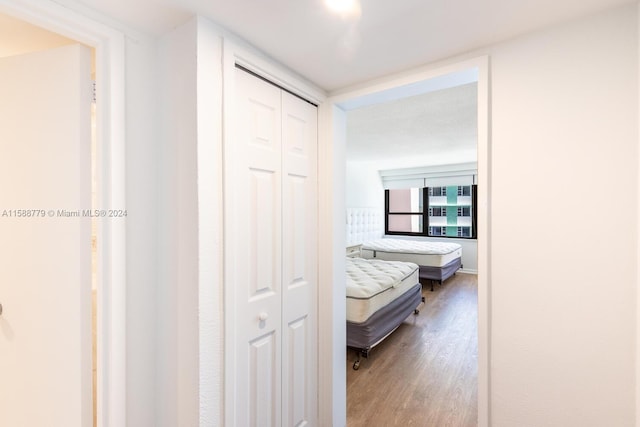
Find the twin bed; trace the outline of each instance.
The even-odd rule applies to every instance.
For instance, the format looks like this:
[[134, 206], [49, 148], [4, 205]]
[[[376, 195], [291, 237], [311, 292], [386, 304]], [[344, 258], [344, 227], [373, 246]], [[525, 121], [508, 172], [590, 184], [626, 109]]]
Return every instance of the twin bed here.
[[377, 227], [377, 218], [361, 211], [347, 212], [347, 227], [348, 241], [363, 241], [360, 253], [363, 258], [347, 258], [347, 346], [355, 349], [358, 355], [353, 367], [356, 371], [360, 365], [360, 355], [367, 357], [370, 350], [392, 333], [411, 313], [418, 314], [418, 307], [424, 301], [420, 279], [430, 280], [432, 291], [434, 282], [442, 282], [453, 275], [461, 266], [462, 247], [456, 243], [406, 240], [402, 239], [372, 239], [369, 230]]
[[456, 243], [425, 241], [418, 241], [386, 238], [373, 240], [363, 243], [361, 253], [364, 258], [392, 261], [406, 261], [415, 263], [420, 266], [420, 278], [430, 280], [432, 292], [434, 282], [441, 283], [453, 275], [461, 266], [462, 246]]
[[354, 371], [359, 368], [361, 355], [367, 357], [370, 350], [392, 333], [411, 313], [418, 314], [418, 307], [423, 300], [422, 296], [418, 264], [403, 262], [392, 262], [359, 258], [346, 258], [347, 284], [346, 290], [347, 296], [346, 306], [347, 320], [347, 346], [353, 348], [357, 351], [357, 358], [353, 366]]

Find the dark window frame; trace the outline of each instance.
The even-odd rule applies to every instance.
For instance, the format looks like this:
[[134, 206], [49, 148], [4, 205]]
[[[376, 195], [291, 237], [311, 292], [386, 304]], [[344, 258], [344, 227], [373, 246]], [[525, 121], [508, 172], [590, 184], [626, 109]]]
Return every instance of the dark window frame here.
[[[424, 227], [425, 223], [429, 221], [424, 219], [428, 216], [428, 208], [427, 204], [428, 196], [427, 187], [422, 187], [423, 207], [423, 212], [389, 212], [389, 191], [387, 188], [385, 191], [385, 234], [392, 235], [421, 236], [426, 236], [427, 232]], [[405, 232], [389, 231], [389, 216], [392, 215], [407, 216], [405, 215], [422, 216], [422, 228], [423, 232]]]
[[[417, 236], [476, 240], [477, 238], [477, 183], [471, 186], [471, 216], [472, 220], [471, 229], [471, 236], [466, 237], [460, 236], [437, 235], [431, 234], [431, 227], [442, 227], [446, 228], [446, 226], [433, 226], [429, 224], [429, 213], [430, 209], [429, 202], [430, 187], [422, 187], [423, 204], [422, 208], [423, 212], [389, 212], [389, 194], [390, 190], [385, 189], [385, 234], [390, 235]], [[401, 232], [389, 230], [389, 215], [411, 215], [420, 216], [422, 220], [422, 232]], [[447, 186], [438, 186], [442, 188]]]

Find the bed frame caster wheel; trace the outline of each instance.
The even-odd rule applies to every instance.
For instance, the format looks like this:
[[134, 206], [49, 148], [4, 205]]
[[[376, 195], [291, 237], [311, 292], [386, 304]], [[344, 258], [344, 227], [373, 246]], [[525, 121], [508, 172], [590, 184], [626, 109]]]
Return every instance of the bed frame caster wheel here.
[[353, 365], [353, 370], [358, 370], [360, 366], [360, 360], [356, 360]]
[[414, 315], [418, 315], [420, 313], [419, 309], [415, 309], [414, 311]]

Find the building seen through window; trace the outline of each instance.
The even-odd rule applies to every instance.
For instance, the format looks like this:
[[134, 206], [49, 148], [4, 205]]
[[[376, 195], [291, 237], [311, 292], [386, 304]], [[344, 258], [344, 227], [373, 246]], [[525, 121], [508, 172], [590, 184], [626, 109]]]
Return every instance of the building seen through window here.
[[475, 238], [476, 208], [475, 203], [476, 185], [464, 185], [462, 186], [447, 186], [385, 190], [385, 208], [386, 226], [385, 230], [387, 234], [414, 235], [419, 235], [436, 237]]

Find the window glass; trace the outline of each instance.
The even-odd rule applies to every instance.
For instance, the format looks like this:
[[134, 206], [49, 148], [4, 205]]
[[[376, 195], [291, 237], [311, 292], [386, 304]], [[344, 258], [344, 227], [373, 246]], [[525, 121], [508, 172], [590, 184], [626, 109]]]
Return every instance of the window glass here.
[[388, 200], [389, 200], [388, 212], [393, 213], [419, 213], [423, 212], [423, 204], [422, 189], [418, 188], [412, 188], [410, 189], [400, 189], [388, 190], [389, 192]]
[[423, 233], [422, 215], [389, 215], [388, 220], [388, 231], [393, 232], [418, 233]]
[[386, 190], [386, 203], [385, 207], [386, 221], [386, 232], [390, 234], [397, 234], [467, 238], [475, 238], [476, 208], [474, 204], [476, 187], [472, 185], [462, 186], [449, 186]]

